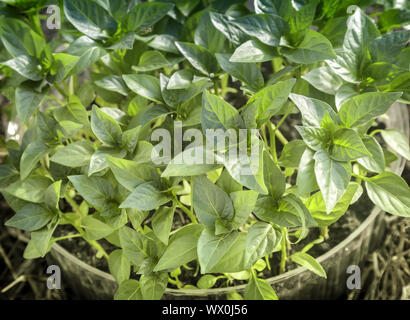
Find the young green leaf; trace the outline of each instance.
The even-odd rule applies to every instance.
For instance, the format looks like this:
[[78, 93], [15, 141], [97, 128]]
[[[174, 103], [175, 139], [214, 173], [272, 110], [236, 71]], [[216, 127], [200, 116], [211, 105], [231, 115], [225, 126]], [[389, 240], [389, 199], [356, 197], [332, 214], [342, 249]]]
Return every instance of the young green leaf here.
[[245, 298], [248, 300], [278, 300], [278, 298], [275, 292], [271, 286], [266, 280], [257, 278], [256, 276], [252, 276], [247, 285], [245, 288]]
[[144, 182], [146, 183], [139, 184], [129, 196], [120, 204], [120, 208], [133, 208], [141, 210], [151, 210], [156, 208], [166, 203], [171, 200], [171, 196], [169, 194], [158, 189], [153, 182]]
[[68, 176], [68, 178], [82, 197], [90, 204], [93, 206], [101, 208], [103, 207], [108, 199], [112, 199], [114, 195], [114, 191], [112, 186], [109, 181], [104, 179], [100, 177], [88, 177], [84, 175], [78, 175], [74, 176]]
[[397, 130], [393, 129], [386, 129], [381, 131], [381, 134], [384, 140], [391, 148], [394, 151], [400, 155], [408, 160], [410, 160], [410, 149], [409, 142], [405, 135]]
[[114, 296], [114, 300], [142, 300], [142, 295], [139, 282], [138, 281], [133, 279], [122, 281]]
[[243, 43], [236, 49], [232, 55], [229, 60], [230, 62], [239, 63], [255, 63], [269, 61], [279, 56], [277, 49], [273, 47], [264, 44], [257, 40], [249, 40]]
[[197, 243], [201, 233], [204, 227], [202, 224], [192, 224], [183, 227], [177, 230], [172, 236], [166, 249], [155, 267], [153, 271], [155, 272], [163, 270], [167, 270], [174, 269], [197, 258]]
[[11, 218], [5, 223], [6, 226], [18, 228], [23, 230], [32, 231], [38, 230], [44, 226], [51, 220], [54, 215], [52, 212], [44, 208], [43, 206], [35, 204], [28, 204], [20, 210]]
[[337, 130], [334, 134], [331, 147], [331, 151], [330, 155], [332, 159], [339, 161], [347, 161], [354, 160], [361, 157], [370, 155], [360, 137], [357, 132], [352, 129], [344, 128]]
[[320, 276], [320, 277], [327, 278], [325, 270], [323, 268], [317, 260], [308, 254], [304, 252], [296, 252], [290, 256], [290, 259], [294, 262], [301, 265], [311, 271]]
[[158, 238], [159, 239], [166, 245], [168, 244], [169, 235], [171, 230], [174, 215], [175, 211], [175, 207], [161, 207], [160, 209], [156, 211], [153, 217], [152, 222], [152, 227], [155, 234]]
[[44, 156], [48, 154], [49, 149], [43, 142], [39, 141], [31, 142], [24, 151], [21, 157], [20, 164], [20, 175], [22, 180], [28, 177], [35, 168], [39, 162]]
[[232, 201], [228, 195], [221, 189], [204, 176], [194, 176], [193, 195], [193, 204], [195, 212], [201, 222], [210, 228], [214, 228], [215, 221], [219, 218], [230, 220], [234, 217], [234, 210]]
[[327, 213], [330, 213], [345, 192], [351, 177], [351, 168], [348, 163], [340, 162], [331, 159], [326, 151], [320, 150], [315, 153], [314, 157], [315, 163], [314, 168], [317, 182], [324, 198]]
[[213, 234], [214, 233], [205, 227], [198, 241], [198, 257], [201, 268], [201, 273], [232, 272], [238, 272], [244, 270], [244, 256], [246, 236], [245, 233], [234, 231], [230, 233], [217, 236]]
[[130, 74], [128, 75], [122, 75], [123, 79], [130, 90], [134, 92], [143, 97], [158, 103], [162, 103], [163, 102], [160, 85], [159, 79], [153, 76], [144, 74]]
[[81, 167], [86, 165], [90, 162], [92, 154], [94, 153], [94, 148], [92, 143], [87, 140], [82, 141], [77, 141], [70, 144], [64, 147], [57, 149], [57, 152], [49, 159], [53, 162], [60, 164], [64, 166], [76, 168], [77, 167]]
[[382, 147], [380, 145], [374, 137], [370, 136], [365, 136], [362, 140], [367, 150], [369, 151], [370, 155], [358, 158], [356, 161], [366, 169], [373, 172], [380, 173], [384, 172], [385, 168], [385, 159]]
[[339, 117], [343, 124], [348, 128], [363, 125], [381, 115], [385, 113], [389, 108], [402, 94], [401, 92], [369, 92], [360, 95], [354, 96], [342, 105], [339, 111]]
[[107, 39], [115, 33], [117, 29], [117, 24], [114, 18], [113, 18], [100, 6], [94, 2], [90, 1], [85, 2], [80, 0], [64, 0], [64, 12], [67, 18], [73, 26], [77, 28], [81, 32], [85, 34], [92, 39], [99, 40]]
[[383, 210], [394, 215], [406, 217], [410, 217], [410, 189], [404, 179], [393, 173], [385, 172], [370, 178], [366, 178], [365, 182], [368, 196], [374, 204]]
[[176, 42], [176, 46], [183, 56], [190, 62], [193, 67], [208, 76], [213, 77], [218, 70], [218, 64], [215, 58], [209, 50], [201, 46], [186, 42]]
[[128, 280], [130, 275], [131, 267], [130, 263], [125, 255], [124, 255], [122, 250], [118, 249], [110, 253], [108, 260], [108, 263], [110, 272], [114, 277], [119, 284], [120, 284], [124, 281]]
[[121, 134], [122, 132], [120, 127], [116, 120], [111, 117], [101, 110], [101, 109], [94, 105], [92, 110], [91, 117], [91, 128], [93, 132], [101, 142], [105, 143], [106, 145], [114, 147], [121, 143]]
[[246, 237], [245, 265], [249, 268], [256, 262], [256, 260], [270, 254], [275, 248], [281, 240], [281, 235], [278, 231], [273, 228], [271, 224], [263, 222], [257, 222], [251, 226]]
[[143, 274], [140, 279], [140, 287], [142, 295], [144, 300], [159, 300], [162, 296], [167, 286], [168, 280], [168, 273], [164, 272], [159, 272], [161, 273]]

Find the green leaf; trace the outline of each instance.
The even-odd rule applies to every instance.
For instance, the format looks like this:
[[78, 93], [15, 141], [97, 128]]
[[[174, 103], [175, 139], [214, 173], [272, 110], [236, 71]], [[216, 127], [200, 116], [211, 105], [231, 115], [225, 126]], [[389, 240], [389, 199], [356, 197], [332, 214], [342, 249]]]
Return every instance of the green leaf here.
[[393, 129], [387, 129], [381, 131], [381, 134], [384, 140], [391, 148], [394, 151], [400, 155], [408, 160], [410, 160], [410, 151], [409, 142], [407, 138], [404, 134], [397, 130]]
[[347, 22], [347, 29], [344, 40], [343, 46], [344, 50], [351, 54], [358, 56], [362, 56], [370, 43], [376, 38], [380, 35], [378, 30], [372, 19], [367, 16], [363, 11], [357, 8], [351, 17], [350, 16]]
[[121, 203], [120, 208], [133, 208], [141, 210], [150, 210], [155, 209], [171, 200], [171, 197], [168, 193], [162, 192], [157, 188], [153, 182], [147, 182], [138, 185], [130, 195]]
[[45, 197], [44, 202], [48, 209], [55, 213], [59, 212], [59, 202], [61, 190], [62, 181], [60, 180], [55, 182], [49, 186], [45, 192]]
[[256, 276], [252, 276], [245, 288], [245, 298], [248, 300], [278, 300], [278, 298], [275, 292], [271, 286], [266, 280], [257, 278]]
[[86, 216], [82, 218], [81, 223], [82, 227], [85, 228], [84, 238], [90, 241], [94, 240], [98, 240], [107, 236], [113, 232], [114, 230], [113, 228], [101, 221], [97, 219], [92, 216]]
[[39, 229], [46, 225], [49, 221], [53, 218], [54, 214], [48, 210], [41, 206], [36, 204], [28, 204], [20, 210], [16, 212], [16, 214], [5, 223], [6, 226], [13, 227], [28, 231], [34, 231]]
[[108, 38], [116, 32], [117, 28], [117, 24], [114, 18], [111, 17], [103, 8], [92, 1], [70, 0], [64, 0], [64, 11], [65, 15], [72, 25], [80, 31], [89, 37], [96, 40], [103, 40]]
[[264, 84], [264, 80], [262, 74], [255, 63], [237, 63], [229, 61], [230, 54], [225, 54], [217, 53], [216, 56], [219, 64], [224, 71], [228, 73], [233, 77], [247, 84], [253, 91], [257, 91], [262, 88]]
[[[258, 127], [268, 120], [273, 116], [279, 112], [288, 99], [288, 97], [296, 81], [295, 79], [291, 78], [291, 79], [280, 81], [259, 91], [251, 97], [248, 101], [243, 113], [244, 118], [251, 117], [251, 123], [255, 120]], [[247, 123], [247, 128], [253, 127], [253, 125]]]
[[160, 240], [166, 245], [168, 244], [169, 236], [171, 229], [174, 215], [175, 211], [175, 207], [162, 207], [157, 210], [153, 216], [152, 223], [152, 227], [155, 234], [158, 238]]
[[259, 221], [252, 225], [248, 231], [246, 239], [245, 266], [251, 267], [258, 259], [270, 254], [275, 248], [281, 240], [281, 233], [274, 229], [271, 224]]
[[184, 16], [189, 16], [189, 15], [195, 7], [199, 4], [200, 0], [176, 0], [175, 2], [176, 6], [181, 12]]
[[341, 198], [337, 203], [330, 213], [328, 214], [326, 210], [326, 206], [321, 192], [317, 192], [310, 197], [309, 198], [306, 203], [306, 206], [313, 217], [317, 221], [319, 226], [324, 227], [330, 226], [338, 220], [344, 215], [357, 194], [361, 195], [363, 191], [362, 187], [358, 183], [350, 182], [345, 192]]
[[200, 289], [209, 289], [213, 287], [218, 279], [219, 279], [218, 277], [208, 274], [207, 275], [203, 275], [198, 281], [197, 283], [197, 287]]
[[401, 92], [370, 92], [355, 96], [354, 96], [342, 105], [339, 111], [339, 115], [340, 119], [346, 127], [355, 127], [363, 125], [372, 120], [385, 113], [389, 108], [402, 94]]
[[245, 233], [234, 231], [230, 233], [219, 236], [214, 235], [209, 229], [205, 228], [202, 233], [198, 241], [198, 257], [201, 268], [201, 273], [236, 272], [244, 270], [244, 256], [246, 236]]
[[216, 155], [211, 151], [201, 146], [186, 149], [182, 152], [175, 156], [168, 164], [161, 176], [163, 177], [184, 176], [195, 176], [203, 174], [208, 172], [213, 171], [221, 167], [222, 165], [215, 162], [213, 163], [206, 163], [206, 159], [216, 159]]
[[108, 164], [114, 175], [116, 179], [119, 183], [130, 191], [132, 191], [140, 184], [150, 181], [155, 176], [155, 170], [150, 167], [146, 165], [137, 163], [138, 162], [107, 156]]
[[[34, 247], [34, 251], [36, 252], [36, 258], [39, 257], [44, 257], [51, 248], [52, 244], [52, 235], [54, 232], [58, 224], [59, 220], [57, 218], [56, 220], [40, 229], [32, 232], [31, 234], [31, 238], [29, 242], [30, 245]], [[25, 257], [26, 256], [27, 252], [24, 252]]]
[[93, 132], [101, 142], [105, 143], [106, 145], [115, 147], [120, 144], [122, 131], [117, 121], [101, 110], [101, 109], [94, 105], [92, 110], [91, 117], [91, 128]]
[[119, 284], [129, 279], [130, 275], [131, 267], [130, 263], [125, 255], [124, 255], [122, 250], [118, 249], [110, 253], [108, 260], [108, 263], [110, 272], [114, 277]]
[[123, 79], [119, 76], [114, 75], [110, 75], [102, 78], [96, 81], [94, 81], [94, 83], [97, 87], [110, 91], [116, 92], [121, 94], [122, 95], [127, 96], [128, 94], [128, 90], [126, 85]]
[[336, 57], [335, 53], [329, 40], [321, 34], [313, 30], [309, 29], [306, 34], [302, 42], [295, 48], [285, 48], [280, 49], [284, 56], [293, 62], [297, 63], [308, 64], [334, 58]]
[[343, 79], [343, 80], [347, 82], [354, 83], [359, 82], [361, 77], [360, 72], [360, 63], [361, 61], [359, 57], [347, 51], [343, 51], [340, 48], [335, 51], [337, 55], [335, 59], [326, 60], [326, 62], [333, 72]]
[[23, 86], [17, 86], [15, 93], [15, 101], [17, 114], [20, 119], [23, 123], [26, 123], [34, 113], [39, 105], [41, 104], [45, 96], [43, 93], [37, 92], [30, 88]]
[[410, 217], [410, 189], [405, 180], [395, 174], [389, 172], [385, 172], [371, 178], [366, 178], [365, 183], [368, 196], [374, 204], [383, 210], [394, 215], [406, 217]]
[[286, 22], [280, 17], [276, 15], [262, 14], [256, 14], [252, 15], [248, 15], [240, 18], [233, 21], [233, 23], [241, 29], [245, 33], [251, 36], [256, 38], [263, 43], [270, 46], [277, 47], [279, 44], [281, 36], [288, 32], [288, 26]]
[[244, 186], [250, 189], [266, 195], [268, 191], [264, 183], [263, 170], [263, 156], [262, 152], [263, 148], [262, 142], [256, 137], [252, 136], [253, 141], [250, 143], [254, 144], [252, 147], [253, 151], [250, 156], [243, 154], [243, 152], [240, 152], [238, 157], [229, 157], [229, 151], [224, 160], [224, 165], [231, 177]]
[[218, 70], [218, 64], [215, 58], [209, 50], [201, 46], [186, 42], [176, 42], [175, 44], [183, 56], [190, 62], [193, 67], [201, 72], [206, 75], [212, 77]]
[[82, 197], [90, 204], [93, 206], [103, 208], [108, 199], [112, 199], [114, 195], [114, 191], [112, 186], [109, 181], [104, 179], [100, 177], [88, 177], [84, 175], [78, 175], [74, 176], [68, 176], [68, 178]]
[[384, 172], [385, 168], [385, 159], [384, 155], [383, 150], [380, 145], [374, 137], [369, 136], [365, 136], [362, 140], [366, 148], [371, 155], [362, 157], [361, 157], [356, 161], [366, 169], [373, 172], [380, 173]]
[[248, 40], [240, 45], [233, 53], [229, 60], [230, 62], [243, 63], [254, 63], [261, 62], [270, 61], [275, 58], [278, 57], [278, 53], [277, 49], [270, 46], [264, 44], [257, 40]]
[[220, 97], [205, 91], [203, 95], [202, 106], [202, 113], [201, 117], [202, 129], [204, 132], [208, 129], [224, 129], [222, 130], [242, 128], [244, 127], [243, 121], [237, 110], [232, 106], [226, 102]]
[[38, 81], [44, 78], [42, 72], [41, 67], [37, 59], [29, 56], [21, 55], [7, 61], [4, 61], [0, 63], [1, 64], [9, 67], [24, 77], [29, 79], [33, 81]]
[[330, 67], [325, 66], [314, 69], [310, 71], [306, 74], [301, 77], [309, 82], [312, 86], [319, 90], [328, 94], [335, 95], [336, 93], [343, 84], [343, 80], [330, 69]]
[[210, 228], [213, 228], [216, 220], [220, 218], [227, 220], [231, 220], [234, 215], [234, 210], [232, 201], [228, 195], [221, 189], [204, 176], [195, 176], [193, 186], [193, 204], [195, 212], [201, 222]]
[[322, 193], [326, 206], [326, 212], [330, 213], [345, 192], [351, 177], [351, 169], [349, 163], [338, 162], [330, 158], [326, 151], [321, 150], [316, 152], [314, 156], [315, 162], [314, 168], [317, 182]]
[[233, 205], [235, 214], [232, 221], [229, 224], [232, 230], [240, 228], [247, 220], [249, 216], [253, 210], [256, 204], [258, 196], [258, 193], [252, 190], [241, 190], [239, 191], [231, 192], [230, 195]]
[[294, 126], [302, 137], [307, 146], [316, 151], [323, 149], [326, 149], [329, 144], [330, 140], [330, 134], [328, 130], [324, 128], [320, 127], [312, 126]]
[[157, 51], [146, 51], [141, 55], [138, 66], [133, 66], [132, 69], [137, 72], [146, 72], [155, 70], [160, 69], [166, 67], [171, 67], [175, 65], [184, 59], [180, 57], [174, 58], [167, 58], [161, 53]]
[[20, 174], [22, 181], [29, 176], [31, 172], [35, 169], [40, 160], [49, 152], [49, 148], [41, 141], [36, 141], [30, 143], [26, 148], [23, 153], [21, 157], [20, 164]]
[[331, 149], [330, 155], [332, 159], [339, 161], [347, 161], [354, 160], [361, 157], [370, 155], [361, 139], [359, 135], [355, 130], [351, 129], [347, 129], [343, 128], [338, 130], [334, 134]]
[[123, 253], [131, 263], [138, 267], [142, 264], [143, 260], [149, 256], [147, 250], [147, 238], [140, 233], [126, 226], [119, 229], [119, 234], [120, 242]]
[[280, 169], [273, 160], [269, 153], [265, 150], [263, 153], [263, 167], [264, 183], [267, 188], [269, 196], [273, 197], [274, 199], [278, 199], [282, 196], [285, 191], [286, 187], [286, 182], [285, 177]]
[[139, 33], [152, 26], [166, 15], [175, 5], [171, 3], [153, 2], [146, 3], [144, 2], [137, 5], [129, 12], [125, 19], [124, 23], [126, 30], [133, 31]]
[[127, 153], [126, 150], [118, 150], [117, 148], [113, 148], [103, 146], [96, 150], [91, 157], [89, 166], [88, 175], [89, 176], [90, 176], [95, 173], [100, 172], [104, 170], [109, 167], [106, 157], [109, 156], [116, 157], [120, 158], [125, 157], [126, 153]]
[[164, 293], [167, 286], [168, 280], [168, 273], [161, 273], [143, 274], [140, 279], [140, 285], [142, 295], [144, 300], [157, 300], [161, 299], [161, 298]]
[[45, 39], [36, 33], [25, 23], [22, 20], [11, 18], [2, 17], [0, 24], [0, 34], [3, 44], [6, 49], [13, 57], [22, 56], [29, 56], [33, 57], [40, 58], [43, 51], [48, 49]]
[[169, 241], [169, 243], [163, 254], [154, 269], [154, 272], [164, 270], [174, 269], [193, 260], [197, 258], [197, 243], [201, 233], [204, 227], [202, 224], [191, 224], [178, 229], [172, 236]]
[[242, 191], [242, 185], [233, 179], [230, 175], [227, 170], [223, 170], [216, 183], [217, 186], [224, 190], [228, 194], [239, 191]]
[[301, 265], [311, 271], [320, 276], [320, 277], [327, 278], [325, 270], [323, 268], [317, 260], [308, 254], [303, 252], [296, 252], [290, 256], [290, 259], [294, 262]]
[[32, 176], [22, 181], [20, 180], [13, 183], [6, 188], [5, 191], [10, 194], [17, 198], [27, 201], [37, 203], [42, 203], [44, 200], [44, 192], [49, 186], [52, 182], [49, 178], [41, 176]]
[[282, 150], [280, 157], [278, 160], [279, 165], [288, 168], [296, 168], [298, 167], [301, 160], [302, 156], [306, 149], [306, 145], [304, 141], [302, 140], [293, 140], [286, 144]]
[[321, 126], [323, 118], [326, 113], [330, 116], [332, 120], [337, 123], [339, 122], [338, 117], [334, 110], [326, 102], [316, 99], [293, 93], [288, 96], [295, 104], [300, 111], [302, 115], [302, 121], [305, 126]]
[[405, 47], [409, 40], [410, 36], [410, 30], [405, 30], [401, 31], [397, 31], [385, 34], [377, 38], [371, 43], [370, 48], [370, 53], [374, 62], [393, 62], [402, 49]]
[[94, 152], [94, 148], [92, 143], [87, 140], [80, 141], [74, 142], [64, 147], [57, 149], [57, 152], [49, 159], [53, 162], [60, 164], [64, 166], [76, 168], [77, 167], [81, 167], [89, 164], [91, 157]]
[[2, 188], [17, 180], [19, 177], [19, 172], [11, 165], [6, 164], [2, 164], [1, 166], [0, 164], [0, 188]]
[[228, 40], [236, 45], [239, 45], [248, 40], [249, 40], [249, 36], [240, 29], [229, 17], [216, 12], [210, 12], [211, 21], [215, 28], [224, 34], [224, 35]]
[[122, 282], [121, 283], [115, 294], [114, 299], [115, 300], [142, 300], [142, 295], [139, 282], [136, 280], [130, 279]]
[[130, 74], [128, 75], [124, 75], [122, 76], [127, 86], [134, 92], [143, 97], [158, 103], [162, 103], [163, 102], [160, 85], [159, 79], [153, 76], [144, 74]]
[[227, 43], [225, 38], [223, 34], [217, 29], [213, 26], [209, 13], [205, 12], [202, 17], [198, 25], [195, 30], [194, 37], [194, 43], [208, 49], [212, 53], [217, 53], [226, 52]]

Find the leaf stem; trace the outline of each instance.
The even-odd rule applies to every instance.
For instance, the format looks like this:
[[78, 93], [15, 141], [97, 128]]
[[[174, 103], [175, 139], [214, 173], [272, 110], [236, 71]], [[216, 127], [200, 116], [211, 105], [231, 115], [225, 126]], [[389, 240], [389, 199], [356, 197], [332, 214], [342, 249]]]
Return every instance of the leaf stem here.
[[62, 240], [69, 239], [73, 238], [82, 237], [82, 234], [80, 233], [76, 233], [78, 234], [72, 234], [64, 236], [58, 237], [53, 239], [53, 242], [61, 241]]
[[198, 222], [194, 214], [186, 207], [176, 198], [175, 199], [178, 207], [184, 211], [190, 219], [192, 223], [193, 223], [197, 224]]
[[[276, 139], [275, 130], [273, 126], [269, 125], [268, 126], [270, 141], [270, 151], [272, 155], [274, 160], [276, 163], [278, 162], [276, 148]], [[270, 119], [268, 122], [272, 123], [271, 122]]]
[[286, 270], [287, 252], [287, 229], [285, 228], [281, 228], [282, 230], [281, 249], [281, 254], [280, 271], [279, 269], [280, 274], [284, 273]]

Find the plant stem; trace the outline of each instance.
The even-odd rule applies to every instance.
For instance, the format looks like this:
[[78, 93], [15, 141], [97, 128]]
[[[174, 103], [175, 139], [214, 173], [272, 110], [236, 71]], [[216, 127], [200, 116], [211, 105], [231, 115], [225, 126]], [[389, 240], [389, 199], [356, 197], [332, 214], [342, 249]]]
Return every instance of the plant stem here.
[[55, 88], [64, 98], [68, 98], [67, 94], [64, 92], [64, 90], [55, 83], [53, 86], [53, 88]]
[[269, 259], [269, 255], [268, 255], [266, 256], [265, 257], [265, 261], [268, 269], [270, 272], [271, 268]]
[[280, 271], [279, 269], [280, 274], [284, 273], [286, 270], [287, 252], [287, 229], [285, 228], [281, 228], [282, 230], [281, 249], [281, 254]]
[[218, 95], [218, 84], [216, 79], [213, 80], [214, 86], [215, 95]]
[[53, 239], [53, 242], [61, 241], [62, 240], [74, 238], [78, 237], [82, 237], [82, 234], [78, 233], [76, 234], [72, 234], [64, 236], [58, 237]]
[[320, 231], [321, 237], [323, 237], [326, 241], [329, 237], [329, 232], [328, 227], [320, 227]]
[[[270, 151], [272, 155], [275, 162], [277, 163], [278, 159], [277, 160], [276, 145], [276, 138], [275, 131], [273, 127], [274, 126], [268, 125], [269, 134], [270, 140]], [[269, 121], [270, 123], [270, 120]]]
[[176, 198], [176, 200], [178, 207], [184, 211], [190, 219], [192, 223], [193, 223], [197, 224], [198, 222], [194, 214], [187, 208]]
[[271, 126], [273, 131], [280, 142], [284, 145], [285, 145], [289, 142], [288, 141], [283, 135], [280, 130], [278, 130], [274, 124], [270, 121], [268, 122], [269, 126]]

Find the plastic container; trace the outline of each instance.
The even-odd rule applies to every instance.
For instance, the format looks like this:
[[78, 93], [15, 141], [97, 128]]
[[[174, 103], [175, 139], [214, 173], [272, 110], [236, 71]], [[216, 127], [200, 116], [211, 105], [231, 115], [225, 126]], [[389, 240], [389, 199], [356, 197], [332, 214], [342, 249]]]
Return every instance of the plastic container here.
[[[346, 292], [346, 281], [349, 275], [346, 271], [349, 265], [359, 265], [365, 256], [370, 253], [382, 243], [386, 233], [384, 219], [384, 213], [378, 208], [369, 209], [369, 215], [355, 231], [337, 245], [324, 254], [317, 258], [327, 272], [328, 279], [321, 278], [304, 268], [300, 267], [277, 276], [267, 279], [281, 299], [336, 299]], [[82, 262], [56, 243], [48, 256], [49, 263], [59, 265], [62, 271], [62, 283], [71, 287], [78, 297], [89, 299], [112, 299], [118, 284], [111, 275]], [[244, 285], [225, 288], [218, 288], [205, 290], [199, 289], [191, 289], [183, 290], [167, 289], [163, 299], [226, 299], [226, 293], [233, 289], [243, 294]], [[388, 117], [385, 121], [387, 128], [396, 128], [409, 137], [409, 118], [407, 106], [396, 102], [387, 113]], [[392, 164], [391, 168], [394, 173], [402, 174], [405, 164], [405, 160], [401, 158]]]

